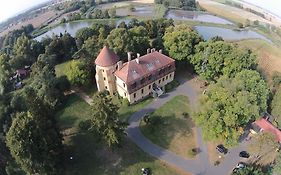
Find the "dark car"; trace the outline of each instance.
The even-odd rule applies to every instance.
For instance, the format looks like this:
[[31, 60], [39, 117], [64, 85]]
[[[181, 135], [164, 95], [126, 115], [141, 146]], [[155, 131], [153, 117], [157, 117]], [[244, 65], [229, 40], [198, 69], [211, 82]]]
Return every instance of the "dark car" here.
[[229, 149], [225, 148], [222, 144], [219, 145], [215, 148], [219, 151], [218, 152], [225, 154], [227, 154], [228, 150]]
[[245, 158], [249, 158], [250, 157], [249, 153], [245, 151], [241, 151], [239, 154], [240, 157]]

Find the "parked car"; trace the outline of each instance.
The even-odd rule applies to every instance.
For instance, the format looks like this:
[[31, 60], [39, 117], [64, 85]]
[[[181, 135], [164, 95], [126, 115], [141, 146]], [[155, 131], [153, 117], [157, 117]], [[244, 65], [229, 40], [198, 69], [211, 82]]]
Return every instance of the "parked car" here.
[[233, 172], [237, 172], [238, 170], [243, 169], [246, 167], [246, 164], [242, 162], [239, 162], [233, 170]]
[[245, 158], [249, 158], [250, 157], [249, 153], [245, 151], [241, 151], [239, 154], [240, 157]]
[[236, 166], [237, 169], [242, 169], [246, 167], [246, 164], [242, 162], [239, 162]]
[[216, 150], [217, 148], [218, 152], [225, 154], [227, 154], [228, 150], [229, 149], [225, 148], [222, 144], [218, 145], [217, 144]]

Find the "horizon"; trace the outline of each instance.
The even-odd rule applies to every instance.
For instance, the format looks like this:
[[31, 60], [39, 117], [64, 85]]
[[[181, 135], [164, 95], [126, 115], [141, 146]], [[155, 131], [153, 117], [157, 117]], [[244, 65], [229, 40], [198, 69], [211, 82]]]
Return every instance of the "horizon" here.
[[9, 19], [14, 17], [21, 13], [22, 13], [31, 8], [35, 6], [51, 0], [15, 0], [8, 0], [10, 1], [5, 1], [1, 2], [0, 11], [0, 23], [2, 23]]
[[[50, 0], [23, 0], [25, 1], [19, 0], [11, 0], [7, 1], [1, 2], [0, 11], [0, 23], [4, 22], [10, 18], [14, 17], [19, 14], [24, 12], [29, 9], [35, 6], [48, 1], [52, 1]], [[281, 11], [277, 8], [280, 7], [281, 7], [281, 1], [271, 0], [241, 0], [243, 1], [254, 4], [255, 5], [265, 9], [266, 10], [276, 15], [278, 15], [281, 19]], [[9, 10], [12, 9], [14, 10]]]

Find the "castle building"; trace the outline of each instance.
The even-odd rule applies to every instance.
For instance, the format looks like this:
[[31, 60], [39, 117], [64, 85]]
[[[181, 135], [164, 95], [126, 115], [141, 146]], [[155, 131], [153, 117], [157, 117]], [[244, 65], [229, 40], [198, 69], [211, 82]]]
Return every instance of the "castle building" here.
[[107, 91], [111, 94], [119, 93], [118, 94], [125, 99], [126, 97], [131, 104], [136, 102], [152, 94], [154, 97], [162, 95], [165, 89], [165, 85], [173, 81], [175, 73], [175, 60], [163, 54], [161, 50], [157, 51], [154, 49], [148, 49], [146, 55], [141, 56], [137, 53], [137, 58], [131, 60], [131, 53], [128, 53], [128, 62], [123, 63], [115, 53], [106, 46], [102, 50], [95, 61], [96, 67], [96, 75], [95, 75], [98, 91]]

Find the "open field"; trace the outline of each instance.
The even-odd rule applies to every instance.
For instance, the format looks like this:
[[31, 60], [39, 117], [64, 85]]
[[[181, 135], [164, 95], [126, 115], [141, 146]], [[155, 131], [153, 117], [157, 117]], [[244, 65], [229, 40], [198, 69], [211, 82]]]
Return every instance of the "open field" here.
[[[188, 98], [184, 96], [177, 96], [165, 104], [150, 115], [151, 121], [156, 117], [160, 117], [156, 121], [152, 123], [154, 124], [148, 125], [143, 121], [141, 123], [141, 130], [145, 136], [151, 140], [154, 143], [173, 152], [186, 158], [192, 158], [196, 155], [192, 155], [191, 149], [197, 148], [196, 141], [196, 134], [194, 128], [193, 130], [194, 125], [189, 115], [190, 111], [189, 103], [188, 102]], [[187, 115], [183, 115], [184, 112]]]
[[281, 72], [281, 52], [280, 48], [265, 41], [261, 40], [253, 39], [255, 40], [246, 40], [235, 42], [236, 43], [241, 47], [244, 48], [248, 48], [255, 52], [256, 53], [258, 60], [258, 67], [262, 72], [266, 78], [269, 82], [271, 81], [271, 77], [274, 72]]
[[[66, 148], [65, 171], [65, 175], [126, 175], [139, 174], [142, 167], [149, 167], [152, 171], [153, 175], [189, 175], [168, 166], [162, 162], [153, 158], [145, 153], [141, 150], [129, 140], [126, 138], [122, 147], [112, 150], [107, 148], [100, 143], [95, 135], [91, 133], [80, 133], [78, 126], [80, 121], [88, 119], [91, 112], [90, 106], [74, 94], [68, 96], [65, 104], [61, 110], [56, 115], [64, 135], [64, 143]], [[145, 101], [134, 106], [125, 107], [118, 114], [129, 117], [130, 113], [135, 112], [148, 102]], [[73, 161], [67, 158], [73, 155]]]
[[210, 12], [217, 15], [225, 17], [233, 21], [238, 22], [244, 23], [246, 20], [247, 19], [253, 21], [257, 20], [263, 22], [270, 23], [270, 21], [266, 20], [263, 18], [252, 13], [246, 11], [242, 9], [237, 8], [230, 6], [222, 4], [218, 2], [207, 0], [198, 0], [199, 4], [205, 9], [209, 12]]
[[23, 26], [27, 26], [25, 25], [31, 24], [36, 28], [40, 26], [56, 15], [56, 12], [52, 10], [48, 11], [45, 11], [47, 12], [40, 14], [37, 16], [31, 19], [29, 19], [21, 23], [19, 23], [11, 27], [10, 27], [4, 31], [0, 33], [0, 37], [5, 35], [10, 31], [14, 30], [19, 29]]

